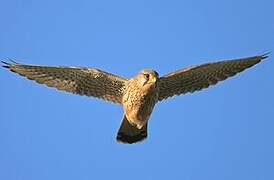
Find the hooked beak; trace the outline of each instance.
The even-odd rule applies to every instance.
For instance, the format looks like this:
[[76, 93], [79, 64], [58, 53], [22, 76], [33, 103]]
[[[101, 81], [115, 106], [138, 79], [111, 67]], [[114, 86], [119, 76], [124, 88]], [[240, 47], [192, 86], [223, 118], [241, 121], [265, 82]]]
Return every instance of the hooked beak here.
[[157, 80], [157, 77], [152, 77], [149, 81], [148, 83], [151, 84], [155, 84]]
[[155, 83], [157, 81], [157, 77], [153, 77], [152, 79], [153, 80], [151, 81]]

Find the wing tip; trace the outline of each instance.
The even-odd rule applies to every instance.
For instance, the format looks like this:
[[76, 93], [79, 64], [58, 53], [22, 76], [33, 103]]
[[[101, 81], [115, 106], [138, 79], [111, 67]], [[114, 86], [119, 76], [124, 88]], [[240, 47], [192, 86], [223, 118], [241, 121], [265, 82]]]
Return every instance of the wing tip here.
[[20, 64], [19, 63], [9, 58], [8, 59], [9, 62], [2, 60], [1, 59], [2, 67], [5, 68], [9, 69], [12, 67], [10, 66], [16, 65]]
[[272, 52], [271, 51], [267, 51], [269, 52], [264, 53], [261, 55], [260, 56], [261, 60], [268, 58]]
[[7, 68], [9, 69], [11, 65], [12, 64], [5, 61], [2, 61], [1, 59], [2, 67]]

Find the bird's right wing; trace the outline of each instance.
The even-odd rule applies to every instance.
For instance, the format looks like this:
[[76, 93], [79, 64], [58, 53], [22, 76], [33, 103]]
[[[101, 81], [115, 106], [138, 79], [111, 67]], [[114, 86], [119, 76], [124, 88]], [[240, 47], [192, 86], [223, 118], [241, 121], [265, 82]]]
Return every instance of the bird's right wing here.
[[159, 96], [159, 101], [177, 95], [183, 94], [188, 92], [192, 92], [201, 90], [215, 84], [220, 81], [224, 80], [260, 62], [263, 59], [267, 58], [267, 54], [262, 55], [250, 57], [246, 58], [222, 61], [213, 63], [209, 63], [200, 65], [193, 66], [176, 71], [166, 75], [160, 78], [159, 83], [159, 89], [160, 87]]
[[124, 83], [127, 79], [118, 76], [110, 73], [105, 72], [101, 70], [93, 68], [71, 67], [57, 67], [45, 66], [27, 65], [15, 63], [1, 62], [5, 64], [3, 67], [7, 68], [14, 72], [31, 80], [33, 80], [40, 84], [44, 84], [50, 87], [54, 87], [61, 90], [81, 95], [91, 96], [99, 98], [110, 101], [116, 103], [121, 104], [124, 86]]

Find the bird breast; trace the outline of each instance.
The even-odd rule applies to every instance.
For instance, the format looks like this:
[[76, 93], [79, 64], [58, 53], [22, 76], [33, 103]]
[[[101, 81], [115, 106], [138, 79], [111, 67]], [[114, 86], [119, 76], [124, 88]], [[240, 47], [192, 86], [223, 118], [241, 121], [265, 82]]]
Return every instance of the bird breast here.
[[129, 83], [126, 88], [126, 92], [123, 97], [123, 102], [124, 112], [127, 118], [132, 125], [136, 125], [138, 129], [139, 128], [142, 128], [147, 122], [158, 99], [158, 92], [156, 88], [147, 90], [135, 85], [134, 82], [133, 83]]

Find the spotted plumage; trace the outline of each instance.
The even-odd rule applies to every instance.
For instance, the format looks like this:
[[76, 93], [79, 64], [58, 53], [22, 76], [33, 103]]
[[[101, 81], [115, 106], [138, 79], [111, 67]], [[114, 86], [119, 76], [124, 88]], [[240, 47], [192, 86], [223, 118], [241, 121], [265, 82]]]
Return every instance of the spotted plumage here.
[[263, 59], [267, 58], [267, 54], [234, 60], [228, 60], [187, 67], [160, 77], [156, 71], [152, 70], [142, 70], [135, 76], [131, 78], [125, 78], [94, 68], [72, 67], [66, 67], [62, 66], [56, 67], [19, 64], [15, 62], [8, 63], [3, 61], [3, 67], [7, 68], [16, 73], [38, 83], [57, 88], [59, 90], [65, 91], [80, 95], [91, 96], [116, 103], [122, 105], [124, 110], [124, 116], [117, 135], [117, 141], [124, 143], [134, 143], [142, 140], [147, 137], [147, 128], [149, 119], [154, 107], [158, 102], [173, 96], [201, 90], [215, 84], [220, 81], [224, 80], [258, 63]]

